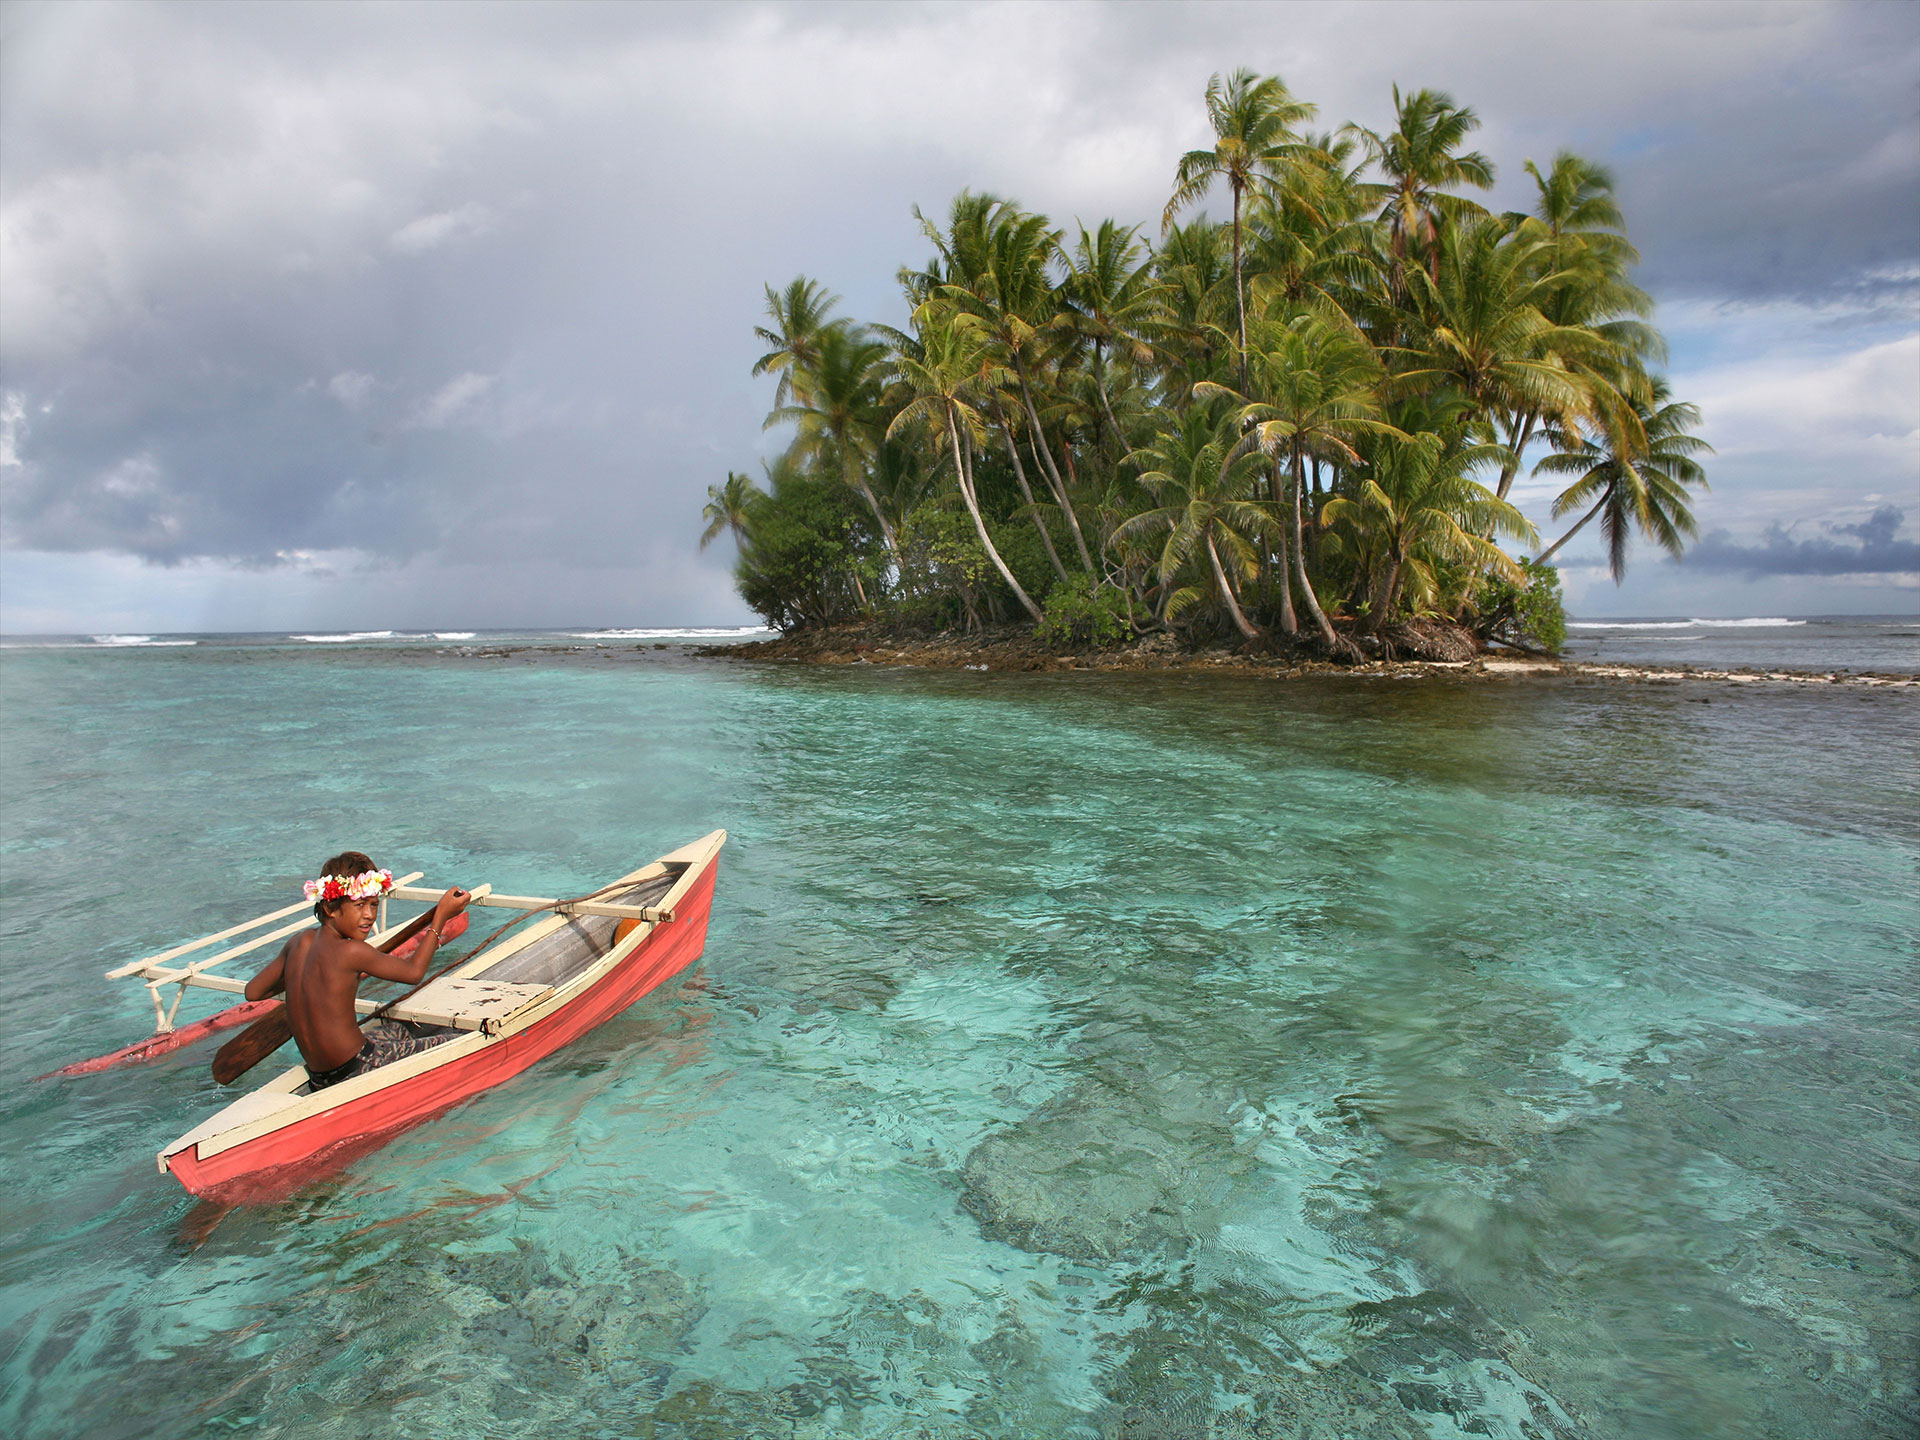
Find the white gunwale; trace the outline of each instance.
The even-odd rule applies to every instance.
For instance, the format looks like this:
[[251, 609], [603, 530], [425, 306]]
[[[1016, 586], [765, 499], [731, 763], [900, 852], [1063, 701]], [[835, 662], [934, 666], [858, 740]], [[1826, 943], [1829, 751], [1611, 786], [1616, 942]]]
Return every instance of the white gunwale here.
[[[309, 1095], [293, 1095], [309, 1079], [305, 1065], [296, 1065], [231, 1103], [158, 1152], [158, 1167], [164, 1174], [170, 1157], [196, 1144], [205, 1159], [282, 1128], [325, 1113], [506, 1040], [540, 1022], [593, 987], [652, 935], [660, 920], [645, 919], [595, 963], [561, 986], [519, 1007], [509, 1015], [426, 1050]], [[727, 841], [726, 830], [717, 830], [606, 886], [628, 888], [664, 874], [672, 865], [686, 866], [659, 906], [646, 908], [667, 912], [691, 890]], [[555, 913], [453, 974], [453, 978], [473, 979], [526, 946], [567, 926], [573, 917]], [[288, 1095], [288, 1103], [265, 1107], [269, 1095]], [[406, 1006], [398, 1006], [388, 1013], [397, 1018], [409, 1018]], [[375, 1002], [361, 1001], [367, 1011], [377, 1007]]]

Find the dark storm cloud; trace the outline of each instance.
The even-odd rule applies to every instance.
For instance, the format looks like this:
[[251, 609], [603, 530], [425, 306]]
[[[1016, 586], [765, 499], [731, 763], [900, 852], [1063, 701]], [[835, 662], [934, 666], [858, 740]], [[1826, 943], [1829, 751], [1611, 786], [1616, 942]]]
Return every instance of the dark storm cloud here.
[[[1641, 279], [1658, 293], [1821, 298], [1844, 291], [1871, 305], [1891, 303], [1910, 314], [1914, 307], [1920, 239], [1920, 25], [1914, 6], [1869, 4], [1806, 10], [1783, 7], [1670, 6], [1688, 41], [1671, 60], [1672, 88], [1653, 97], [1608, 149], [1645, 263]], [[1756, 61], [1743, 76], [1715, 73], [1714, 50], [1752, 48]], [[1685, 71], [1698, 61], [1710, 70], [1706, 85], [1691, 85]]]
[[[1739, 545], [1723, 530], [1708, 535], [1687, 554], [1683, 563], [1690, 568], [1738, 573], [1751, 578], [1763, 576], [1825, 576], [1920, 574], [1920, 542], [1896, 538], [1904, 520], [1904, 511], [1890, 505], [1877, 508], [1866, 520], [1855, 524], [1828, 525], [1829, 535], [1796, 540], [1783, 525], [1771, 525], [1762, 533], [1759, 544]], [[1831, 536], [1853, 537], [1855, 544]]]
[[1569, 146], [1614, 164], [1650, 281], [1706, 300], [1838, 294], [1875, 313], [1909, 304], [1920, 261], [1915, 115], [1920, 26], [1914, 6], [479, 6], [12, 6], [0, 15], [0, 400], [0, 540], [8, 547], [297, 568], [336, 551], [391, 572], [426, 554], [488, 604], [558, 564], [632, 574], [626, 603], [692, 619], [736, 612], [721, 546], [692, 561], [705, 487], [779, 442], [759, 433], [771, 388], [748, 377], [763, 282], [818, 274], [863, 318], [904, 321], [893, 272], [926, 256], [908, 208], [938, 213], [963, 185], [1014, 195], [1066, 225], [1111, 214], [1154, 227], [1178, 153], [1207, 137], [1200, 96], [1210, 72], [1242, 64], [1278, 74], [1321, 107], [1320, 124], [1387, 124], [1390, 84], [1443, 86], [1483, 115], [1480, 143], [1503, 170], [1495, 205], [1527, 203], [1521, 161]]

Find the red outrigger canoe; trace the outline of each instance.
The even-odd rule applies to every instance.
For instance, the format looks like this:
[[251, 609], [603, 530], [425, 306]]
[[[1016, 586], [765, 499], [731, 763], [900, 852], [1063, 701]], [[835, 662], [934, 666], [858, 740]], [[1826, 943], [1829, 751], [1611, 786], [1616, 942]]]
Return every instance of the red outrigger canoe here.
[[[158, 1164], [194, 1195], [230, 1203], [281, 1197], [466, 1099], [506, 1080], [612, 1017], [696, 960], [704, 950], [718, 857], [727, 833], [719, 830], [615, 882], [591, 901], [560, 906], [386, 1012], [394, 1018], [448, 1027], [455, 1037], [424, 1051], [313, 1093], [304, 1066], [296, 1066], [225, 1107], [160, 1151]], [[165, 964], [195, 945], [109, 973], [142, 975], [154, 991], [168, 983], [234, 990], [239, 982], [206, 973], [208, 966], [279, 938], [278, 930], [196, 966], [170, 971]], [[526, 909], [555, 903], [532, 897], [494, 895], [490, 886], [474, 886], [474, 904]], [[440, 891], [403, 883], [391, 898], [432, 903]], [[292, 913], [291, 907], [198, 943], [204, 945]]]

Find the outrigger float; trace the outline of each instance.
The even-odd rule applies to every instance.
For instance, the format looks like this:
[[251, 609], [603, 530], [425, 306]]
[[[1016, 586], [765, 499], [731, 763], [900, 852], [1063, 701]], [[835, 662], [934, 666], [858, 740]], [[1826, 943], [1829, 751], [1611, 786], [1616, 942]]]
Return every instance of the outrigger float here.
[[[276, 1197], [389, 1141], [394, 1135], [510, 1078], [617, 1014], [697, 959], [704, 950], [719, 852], [728, 837], [720, 829], [610, 884], [588, 901], [567, 902], [495, 893], [489, 884], [471, 887], [472, 906], [552, 911], [384, 1010], [387, 1017], [464, 1031], [451, 1040], [314, 1093], [301, 1064], [236, 1100], [158, 1152], [158, 1166], [197, 1196], [228, 1202]], [[140, 978], [152, 992], [158, 1031], [168, 1032], [187, 987], [243, 993], [245, 980], [215, 972], [217, 967], [280, 941], [311, 924], [311, 903], [303, 901], [108, 973], [108, 978]], [[182, 957], [303, 912], [308, 915], [196, 962], [179, 966]], [[387, 899], [433, 905], [442, 888], [417, 885], [419, 872], [403, 877]], [[373, 945], [389, 942], [406, 927], [389, 921], [384, 901]], [[358, 999], [361, 1015], [383, 1008], [377, 1001]], [[167, 986], [180, 987], [169, 1007], [161, 998]]]

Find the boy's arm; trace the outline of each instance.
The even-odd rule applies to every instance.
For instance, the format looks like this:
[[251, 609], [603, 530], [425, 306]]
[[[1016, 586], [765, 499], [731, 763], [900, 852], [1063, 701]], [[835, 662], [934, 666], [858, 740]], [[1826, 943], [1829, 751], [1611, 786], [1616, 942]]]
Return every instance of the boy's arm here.
[[439, 931], [449, 919], [465, 910], [470, 899], [467, 891], [454, 886], [446, 891], [436, 905], [431, 928], [421, 932], [412, 954], [405, 959], [400, 959], [359, 941], [352, 953], [354, 966], [364, 974], [405, 984], [416, 984], [425, 976], [439, 942]]
[[293, 942], [290, 938], [282, 947], [279, 953], [246, 984], [244, 995], [246, 1000], [255, 1002], [284, 990], [284, 970], [286, 958]]

